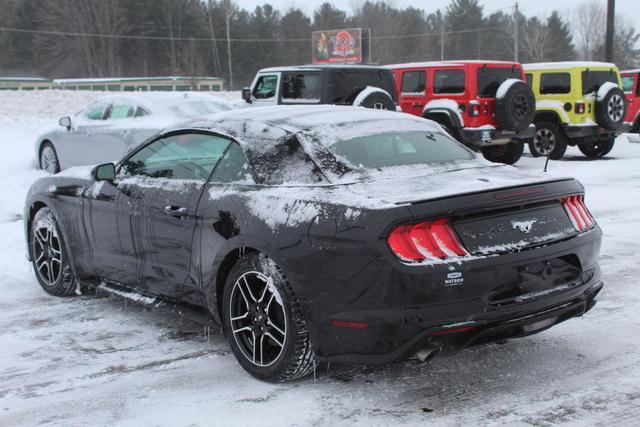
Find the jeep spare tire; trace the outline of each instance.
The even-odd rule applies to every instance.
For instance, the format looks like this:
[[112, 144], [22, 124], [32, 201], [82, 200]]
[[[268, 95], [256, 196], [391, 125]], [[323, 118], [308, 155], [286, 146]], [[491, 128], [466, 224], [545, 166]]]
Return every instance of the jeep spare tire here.
[[524, 81], [515, 79], [507, 79], [499, 86], [495, 97], [494, 112], [495, 120], [499, 127], [505, 130], [516, 131], [522, 131], [528, 128], [533, 120], [535, 113], [535, 97], [530, 87]]
[[626, 98], [622, 90], [612, 83], [608, 82], [603, 84], [597, 92], [595, 110], [596, 118], [598, 125], [608, 130], [618, 130], [623, 123], [627, 108]]
[[392, 111], [396, 111], [396, 105], [393, 99], [389, 93], [382, 89], [376, 87], [368, 86], [360, 92], [355, 98], [352, 105], [366, 108], [390, 110]]

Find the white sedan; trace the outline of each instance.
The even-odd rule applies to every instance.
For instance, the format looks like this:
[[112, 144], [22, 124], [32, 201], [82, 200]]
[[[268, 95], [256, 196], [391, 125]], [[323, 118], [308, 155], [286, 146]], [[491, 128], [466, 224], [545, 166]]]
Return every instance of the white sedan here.
[[204, 93], [144, 93], [109, 95], [100, 97], [73, 116], [65, 116], [60, 119], [56, 128], [39, 136], [36, 141], [36, 154], [40, 168], [52, 173], [74, 166], [88, 165], [107, 162], [121, 158], [127, 152], [164, 128], [185, 118], [229, 110], [233, 108], [232, 104], [222, 98]]

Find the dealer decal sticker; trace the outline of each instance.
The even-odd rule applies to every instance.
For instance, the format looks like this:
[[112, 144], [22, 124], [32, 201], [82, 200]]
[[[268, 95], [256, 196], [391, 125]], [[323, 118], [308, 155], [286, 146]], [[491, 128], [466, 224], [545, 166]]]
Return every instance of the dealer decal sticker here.
[[461, 272], [452, 272], [448, 273], [446, 278], [444, 282], [444, 286], [458, 286], [463, 284], [464, 280], [463, 276]]

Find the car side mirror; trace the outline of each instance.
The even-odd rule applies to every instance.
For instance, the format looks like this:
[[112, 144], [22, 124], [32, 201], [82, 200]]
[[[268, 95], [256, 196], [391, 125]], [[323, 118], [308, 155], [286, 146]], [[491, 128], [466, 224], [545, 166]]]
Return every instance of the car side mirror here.
[[68, 116], [64, 116], [59, 119], [59, 125], [66, 128], [69, 132], [71, 129], [71, 118]]
[[248, 103], [252, 103], [251, 96], [251, 89], [248, 87], [246, 87], [242, 89], [242, 97], [244, 101]]
[[108, 181], [110, 182], [114, 180], [116, 175], [115, 165], [112, 163], [107, 163], [101, 164], [93, 168], [92, 172], [92, 176], [95, 181]]

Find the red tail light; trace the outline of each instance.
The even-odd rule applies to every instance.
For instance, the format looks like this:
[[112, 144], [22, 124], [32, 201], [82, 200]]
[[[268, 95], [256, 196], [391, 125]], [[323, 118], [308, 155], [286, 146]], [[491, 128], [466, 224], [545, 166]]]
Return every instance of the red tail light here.
[[572, 223], [576, 230], [582, 232], [590, 229], [595, 226], [595, 221], [584, 204], [582, 195], [575, 196], [571, 196], [563, 200], [563, 205]]
[[585, 103], [583, 102], [576, 102], [575, 105], [575, 113], [579, 114], [583, 114], [585, 111]]
[[444, 259], [451, 257], [468, 255], [468, 252], [461, 245], [450, 224], [448, 219], [440, 219], [432, 221], [423, 222], [411, 225], [403, 225], [395, 228], [390, 234], [387, 239], [387, 243], [396, 256], [405, 261], [418, 261]]
[[470, 101], [469, 103], [469, 107], [468, 112], [469, 110], [469, 116], [479, 116], [480, 114], [480, 103], [477, 101]]

